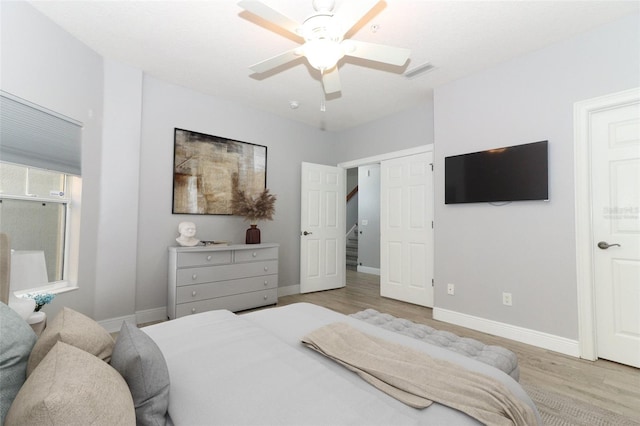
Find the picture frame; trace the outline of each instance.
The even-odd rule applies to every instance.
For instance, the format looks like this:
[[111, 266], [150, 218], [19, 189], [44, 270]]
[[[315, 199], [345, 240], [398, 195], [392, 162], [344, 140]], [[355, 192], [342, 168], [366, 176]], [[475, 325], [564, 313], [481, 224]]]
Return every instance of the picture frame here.
[[259, 145], [177, 128], [174, 131], [173, 199], [172, 214], [233, 215], [232, 198], [235, 184], [249, 195], [258, 195], [266, 189], [267, 155], [267, 147]]

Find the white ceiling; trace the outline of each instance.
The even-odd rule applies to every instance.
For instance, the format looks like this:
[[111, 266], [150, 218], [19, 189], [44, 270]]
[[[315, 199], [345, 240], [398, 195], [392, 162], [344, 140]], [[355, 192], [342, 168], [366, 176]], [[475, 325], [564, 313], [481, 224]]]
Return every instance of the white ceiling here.
[[[412, 49], [410, 59], [405, 67], [392, 67], [345, 57], [339, 64], [343, 92], [327, 97], [325, 113], [320, 111], [320, 103], [324, 97], [319, 72], [307, 65], [304, 58], [267, 74], [253, 75], [248, 66], [298, 46], [297, 42], [268, 23], [243, 10], [232, 0], [184, 1], [30, 1], [37, 9], [103, 56], [134, 66], [157, 78], [327, 130], [340, 130], [365, 123], [413, 106], [432, 97], [433, 88], [573, 36], [640, 10], [639, 1], [449, 1], [384, 0], [347, 35], [354, 39]], [[268, 5], [300, 23], [313, 11], [310, 0], [262, 0]], [[435, 65], [435, 69], [412, 79], [404, 78], [403, 73], [427, 62]], [[289, 101], [298, 101], [299, 108], [291, 110]], [[336, 0], [336, 11], [344, 2], [357, 0]], [[379, 29], [372, 31], [374, 23]]]

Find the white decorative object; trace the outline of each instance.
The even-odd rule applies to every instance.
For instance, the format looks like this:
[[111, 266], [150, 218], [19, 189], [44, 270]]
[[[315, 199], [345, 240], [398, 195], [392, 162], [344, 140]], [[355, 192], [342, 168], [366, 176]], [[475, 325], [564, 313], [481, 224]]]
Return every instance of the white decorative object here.
[[40, 336], [46, 325], [47, 316], [44, 312], [40, 311], [34, 312], [26, 319], [27, 322], [35, 332], [37, 336]]
[[178, 231], [180, 235], [176, 240], [181, 246], [190, 247], [198, 245], [201, 242], [195, 238], [196, 232], [196, 225], [192, 222], [181, 222], [178, 227]]

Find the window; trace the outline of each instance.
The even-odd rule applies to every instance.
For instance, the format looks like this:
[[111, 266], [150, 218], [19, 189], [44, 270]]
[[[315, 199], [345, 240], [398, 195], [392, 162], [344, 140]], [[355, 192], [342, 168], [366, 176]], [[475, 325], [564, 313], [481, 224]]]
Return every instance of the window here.
[[11, 287], [13, 292], [44, 291], [60, 292], [75, 288], [78, 255], [81, 178], [81, 149], [82, 123], [6, 92], [0, 90], [0, 231], [10, 235], [12, 255]]
[[[12, 291], [27, 290], [45, 286], [59, 289], [68, 285], [68, 250], [66, 238], [72, 213], [71, 208], [73, 196], [73, 181], [80, 178], [58, 172], [38, 169], [9, 163], [0, 162], [0, 231], [9, 235], [11, 240], [11, 248], [17, 252], [13, 255], [26, 259], [28, 255], [44, 256], [46, 271], [46, 282], [37, 283], [41, 280], [33, 271], [29, 271], [29, 275], [25, 281], [12, 283]], [[25, 275], [20, 271], [11, 271], [21, 276]]]

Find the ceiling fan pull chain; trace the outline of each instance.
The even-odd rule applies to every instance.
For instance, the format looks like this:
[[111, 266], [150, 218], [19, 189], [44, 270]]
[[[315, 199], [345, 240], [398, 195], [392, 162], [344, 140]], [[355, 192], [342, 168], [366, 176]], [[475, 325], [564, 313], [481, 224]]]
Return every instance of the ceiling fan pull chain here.
[[[324, 87], [322, 91], [321, 89], [321, 94], [320, 111], [322, 112], [326, 112], [325, 94], [324, 89]], [[321, 82], [324, 76], [324, 70], [320, 70], [321, 76]]]

